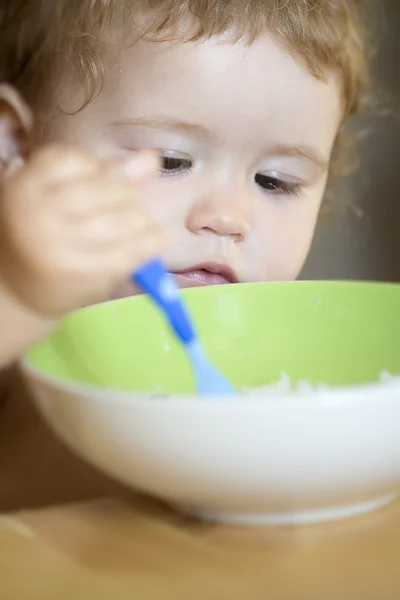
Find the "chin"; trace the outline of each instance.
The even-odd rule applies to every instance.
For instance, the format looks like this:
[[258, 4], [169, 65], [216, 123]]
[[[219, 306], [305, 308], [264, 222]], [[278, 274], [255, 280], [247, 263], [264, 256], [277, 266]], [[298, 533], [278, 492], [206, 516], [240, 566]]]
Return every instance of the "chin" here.
[[131, 297], [143, 294], [142, 293], [141, 290], [137, 288], [130, 282], [127, 282], [117, 287], [108, 300], [114, 300]]

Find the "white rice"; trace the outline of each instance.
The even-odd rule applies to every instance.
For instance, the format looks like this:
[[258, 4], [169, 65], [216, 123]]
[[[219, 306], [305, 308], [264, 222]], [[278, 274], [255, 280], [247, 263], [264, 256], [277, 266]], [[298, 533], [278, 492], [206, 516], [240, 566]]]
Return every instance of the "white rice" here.
[[294, 394], [299, 395], [306, 394], [310, 392], [319, 392], [327, 389], [326, 385], [322, 383], [316, 384], [314, 385], [304, 380], [299, 381], [297, 384], [292, 383], [290, 377], [283, 371], [279, 380], [274, 383], [256, 387], [246, 388], [242, 390], [242, 393], [247, 396], [258, 395], [261, 393], [270, 397], [278, 397], [289, 394]]
[[[312, 393], [320, 393], [329, 389], [329, 386], [324, 383], [311, 384], [311, 383], [305, 380], [301, 380], [296, 384], [292, 383], [290, 377], [283, 371], [280, 378], [277, 382], [260, 386], [248, 388], [244, 388], [241, 392], [247, 396], [258, 395], [261, 393], [270, 397], [279, 397], [285, 395], [300, 395]], [[379, 378], [379, 383], [386, 384], [391, 382], [397, 378], [386, 371], [381, 371]]]
[[384, 384], [393, 382], [393, 381], [398, 379], [398, 377], [391, 375], [389, 372], [385, 371], [381, 371], [379, 381]]

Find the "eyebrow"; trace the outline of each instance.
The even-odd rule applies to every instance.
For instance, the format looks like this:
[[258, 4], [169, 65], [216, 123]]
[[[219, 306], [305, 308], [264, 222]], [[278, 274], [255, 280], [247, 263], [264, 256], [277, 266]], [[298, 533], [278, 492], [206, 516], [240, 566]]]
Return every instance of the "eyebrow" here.
[[290, 156], [314, 163], [320, 170], [327, 170], [330, 162], [330, 157], [325, 156], [309, 145], [304, 144], [282, 144], [278, 143], [273, 145], [272, 153], [270, 149], [269, 153], [278, 156]]
[[143, 117], [141, 118], [132, 118], [119, 120], [108, 123], [108, 126], [115, 128], [140, 128], [140, 127], [164, 131], [178, 132], [201, 139], [209, 139], [214, 137], [212, 131], [200, 125], [180, 120], [163, 117]]
[[[170, 132], [179, 132], [192, 137], [204, 140], [208, 140], [215, 137], [212, 131], [201, 125], [167, 117], [159, 116], [161, 117], [144, 117], [123, 119], [110, 122], [106, 125], [113, 128], [145, 128]], [[325, 157], [310, 145], [298, 144], [290, 144], [274, 143], [271, 147], [267, 149], [267, 154], [271, 156], [279, 156], [283, 157], [287, 156], [297, 158], [313, 163], [321, 170], [327, 170], [330, 161], [330, 157]]]

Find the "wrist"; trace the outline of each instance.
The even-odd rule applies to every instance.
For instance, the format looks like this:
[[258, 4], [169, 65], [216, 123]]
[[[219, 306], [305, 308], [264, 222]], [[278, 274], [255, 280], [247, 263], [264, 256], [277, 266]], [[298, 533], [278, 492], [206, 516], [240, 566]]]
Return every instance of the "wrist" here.
[[51, 332], [57, 321], [41, 315], [28, 307], [12, 292], [3, 279], [0, 278], [0, 367], [12, 361], [18, 357], [33, 344]]

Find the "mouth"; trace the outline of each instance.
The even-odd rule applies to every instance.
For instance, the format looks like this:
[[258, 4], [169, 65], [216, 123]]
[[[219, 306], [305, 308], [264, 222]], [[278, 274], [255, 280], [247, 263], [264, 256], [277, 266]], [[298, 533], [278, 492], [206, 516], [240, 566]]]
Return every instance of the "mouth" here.
[[238, 283], [238, 278], [233, 269], [226, 265], [219, 263], [214, 263], [210, 262], [194, 266], [192, 268], [172, 273], [175, 277], [179, 285], [184, 288], [191, 287], [219, 285], [223, 285], [235, 283]]
[[[239, 281], [238, 277], [234, 270], [225, 264], [214, 262], [210, 262], [197, 265], [193, 267], [179, 271], [170, 271], [180, 288], [186, 288], [207, 286], [224, 285], [235, 283]], [[142, 293], [139, 289], [134, 286], [130, 281], [126, 281], [115, 290], [110, 299], [119, 299], [138, 295]]]

